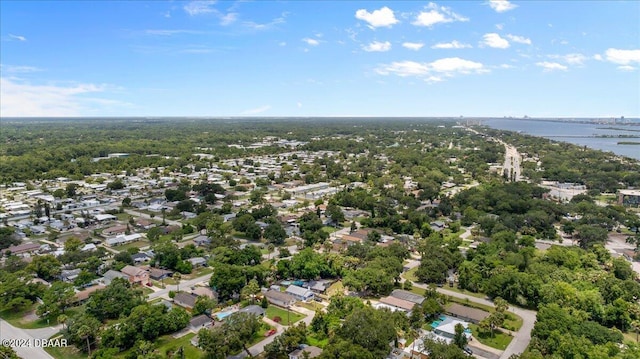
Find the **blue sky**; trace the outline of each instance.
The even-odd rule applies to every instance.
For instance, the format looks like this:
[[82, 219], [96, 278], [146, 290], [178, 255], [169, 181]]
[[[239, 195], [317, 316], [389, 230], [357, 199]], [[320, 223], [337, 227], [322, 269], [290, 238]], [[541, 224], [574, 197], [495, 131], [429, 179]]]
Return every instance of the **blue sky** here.
[[0, 6], [0, 104], [2, 116], [456, 116], [640, 117], [640, 2], [586, 1], [388, 1], [380, 2], [358, 1], [95, 1], [1, 1]]

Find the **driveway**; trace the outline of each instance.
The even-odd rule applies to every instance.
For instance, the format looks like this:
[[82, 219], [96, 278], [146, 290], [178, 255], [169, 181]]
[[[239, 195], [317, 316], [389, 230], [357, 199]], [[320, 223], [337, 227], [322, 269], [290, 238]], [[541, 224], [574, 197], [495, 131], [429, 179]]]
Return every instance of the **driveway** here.
[[[280, 335], [289, 327], [278, 324], [267, 318], [263, 318], [263, 321], [272, 326], [275, 326], [277, 331], [274, 335], [268, 337], [256, 344], [250, 347], [249, 350], [252, 356], [256, 356], [264, 351], [264, 347], [274, 341], [276, 337]], [[291, 308], [294, 311], [304, 314], [306, 317], [301, 320], [309, 327], [312, 320], [316, 312], [300, 307], [295, 306]], [[227, 357], [227, 359], [242, 359], [247, 357], [246, 351], [239, 352], [239, 354]], [[299, 322], [293, 324], [297, 325]]]

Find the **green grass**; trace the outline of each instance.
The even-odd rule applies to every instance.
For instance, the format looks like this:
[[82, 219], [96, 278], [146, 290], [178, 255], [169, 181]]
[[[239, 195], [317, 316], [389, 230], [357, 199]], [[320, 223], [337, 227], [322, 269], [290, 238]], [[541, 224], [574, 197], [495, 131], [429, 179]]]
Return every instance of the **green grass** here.
[[306, 338], [309, 345], [318, 347], [322, 349], [327, 345], [329, 340], [328, 337], [326, 338], [321, 339], [317, 337], [315, 333], [309, 333]]
[[87, 359], [88, 355], [72, 345], [64, 347], [45, 347], [44, 349], [48, 354], [57, 359]]
[[141, 289], [144, 295], [146, 296], [154, 292], [153, 290], [145, 286], [142, 286]]
[[328, 226], [324, 226], [320, 229], [323, 231], [329, 234], [333, 233], [337, 231], [337, 228]]
[[[6, 310], [0, 312], [0, 317], [8, 322], [15, 327], [26, 329], [36, 329], [58, 325], [57, 318], [49, 318], [49, 322], [47, 322], [47, 318], [39, 318], [35, 320], [29, 320], [24, 317], [37, 307], [34, 305], [22, 311], [16, 311]], [[70, 317], [81, 311], [81, 307], [67, 308], [64, 314], [68, 317]]]
[[139, 248], [143, 247], [150, 246], [150, 242], [147, 240], [139, 240], [134, 242], [123, 245], [112, 247], [111, 248], [120, 252], [126, 251], [131, 248]]
[[501, 350], [505, 350], [513, 338], [513, 337], [507, 334], [503, 333], [498, 329], [494, 330], [493, 337], [490, 331], [486, 332], [482, 332], [476, 324], [470, 324], [469, 327], [472, 331], [474, 337], [481, 343], [490, 347]]
[[304, 318], [304, 316], [295, 312], [282, 309], [271, 304], [266, 310], [266, 315], [269, 319], [273, 320], [274, 317], [279, 316], [281, 319], [280, 325], [281, 324], [286, 326], [291, 324], [289, 323], [294, 323]]
[[324, 306], [315, 301], [313, 301], [308, 303], [306, 302], [302, 302], [298, 303], [299, 306], [314, 311], [320, 310], [324, 308]]
[[[182, 274], [182, 280], [188, 280], [192, 279], [208, 274], [213, 273], [213, 268], [209, 267], [200, 267], [195, 269], [189, 274]], [[165, 284], [168, 284], [167, 279], [165, 279]], [[173, 284], [177, 284], [175, 283], [170, 283]]]
[[451, 287], [447, 285], [446, 284], [443, 288], [447, 290], [463, 294], [474, 297], [481, 298], [485, 298], [486, 296], [485, 294], [468, 291], [467, 290], [456, 287], [457, 286]]
[[184, 358], [198, 358], [202, 357], [203, 353], [202, 351], [194, 346], [190, 343], [191, 339], [197, 334], [190, 333], [182, 337], [175, 339], [171, 335], [167, 335], [157, 338], [154, 342], [157, 346], [157, 351], [162, 357], [169, 351], [175, 352], [181, 347], [183, 347], [184, 353]]
[[417, 266], [413, 268], [402, 274], [402, 278], [403, 277], [407, 280], [409, 280], [413, 282], [419, 282], [418, 277], [417, 279], [416, 273], [419, 267]]

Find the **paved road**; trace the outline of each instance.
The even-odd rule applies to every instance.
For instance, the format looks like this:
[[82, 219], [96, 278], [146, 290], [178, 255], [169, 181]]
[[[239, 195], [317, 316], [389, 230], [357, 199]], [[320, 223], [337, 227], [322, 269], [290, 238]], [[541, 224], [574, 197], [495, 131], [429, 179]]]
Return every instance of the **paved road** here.
[[[531, 340], [531, 332], [534, 326], [537, 312], [516, 307], [510, 307], [509, 311], [514, 313], [523, 319], [523, 324], [519, 331], [515, 334], [513, 339], [509, 345], [499, 358], [503, 359], [507, 359], [514, 354], [520, 354], [525, 351]], [[437, 288], [438, 292], [454, 297], [465, 299], [467, 299], [471, 302], [493, 306], [493, 302], [487, 299], [475, 297], [441, 288]], [[429, 286], [419, 283], [414, 283], [415, 287], [426, 289]]]
[[[125, 213], [135, 216], [150, 220], [154, 220], [162, 219], [162, 214], [157, 215], [153, 218], [148, 214], [128, 209], [124, 209]], [[165, 221], [168, 225], [177, 226], [182, 226], [182, 223], [178, 221], [168, 219], [167, 220], [165, 216]]]
[[[280, 335], [285, 331], [288, 326], [284, 326], [279, 324], [272, 321], [267, 318], [263, 318], [263, 321], [267, 322], [270, 326], [275, 326], [277, 330], [276, 334], [273, 335], [250, 347], [249, 350], [252, 356], [256, 356], [264, 351], [264, 347], [274, 341], [276, 337]], [[306, 317], [301, 320], [308, 326], [309, 326], [312, 320], [315, 315], [315, 312], [301, 307], [294, 306], [291, 310], [304, 314]], [[232, 356], [228, 356], [227, 359], [242, 359], [247, 357], [246, 351], [242, 351], [241, 353]], [[299, 322], [293, 324], [297, 325]]]
[[166, 288], [156, 291], [148, 295], [148, 300], [152, 300], [160, 297], [164, 297], [168, 298], [169, 291], [177, 291], [179, 286], [182, 290], [187, 290], [191, 287], [201, 282], [208, 282], [212, 274], [208, 274], [189, 280], [181, 281], [179, 285], [166, 285]]
[[29, 346], [12, 347], [21, 358], [34, 359], [54, 359], [41, 347], [34, 347], [34, 339], [47, 339], [49, 338], [59, 331], [59, 328], [53, 327], [38, 329], [32, 329], [28, 330], [14, 327], [4, 320], [0, 319], [0, 338], [4, 344], [5, 340], [17, 339], [30, 344]]

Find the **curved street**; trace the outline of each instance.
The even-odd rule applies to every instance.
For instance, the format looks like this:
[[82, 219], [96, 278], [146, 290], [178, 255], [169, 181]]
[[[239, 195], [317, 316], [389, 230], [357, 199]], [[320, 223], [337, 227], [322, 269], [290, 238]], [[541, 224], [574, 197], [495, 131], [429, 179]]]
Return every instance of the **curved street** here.
[[4, 320], [0, 319], [0, 340], [4, 343], [8, 340], [19, 340], [25, 343], [30, 343], [30, 345], [14, 347], [12, 347], [21, 358], [36, 359], [54, 359], [42, 347], [33, 345], [35, 339], [48, 339], [61, 329], [58, 327], [50, 327], [39, 329], [23, 329], [12, 326], [12, 325]]
[[[507, 359], [514, 354], [520, 354], [526, 350], [531, 340], [531, 332], [535, 324], [537, 311], [534, 311], [511, 306], [510, 305], [509, 310], [522, 318], [523, 322], [522, 326], [519, 331], [515, 333], [511, 342], [500, 356], [501, 359]], [[493, 301], [484, 298], [480, 298], [448, 290], [445, 288], [437, 288], [437, 292], [450, 296], [467, 300], [480, 304], [493, 306]], [[427, 289], [427, 285], [419, 283], [414, 283], [413, 285], [418, 288]]]

